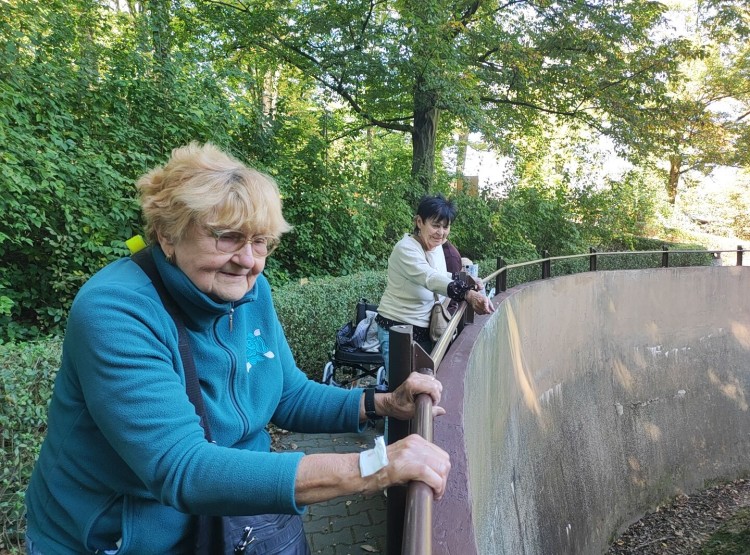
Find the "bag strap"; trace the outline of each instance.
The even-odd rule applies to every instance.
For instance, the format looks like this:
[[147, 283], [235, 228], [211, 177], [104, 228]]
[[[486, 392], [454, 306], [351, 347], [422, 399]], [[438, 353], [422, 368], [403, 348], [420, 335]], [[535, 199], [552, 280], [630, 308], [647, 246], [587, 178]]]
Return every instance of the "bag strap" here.
[[167, 290], [154, 262], [151, 252], [151, 247], [148, 247], [131, 256], [132, 260], [142, 269], [151, 280], [165, 308], [175, 323], [178, 331], [178, 346], [185, 373], [187, 394], [199, 418], [206, 440], [212, 441], [201, 390], [186, 328], [184, 322], [184, 313]]

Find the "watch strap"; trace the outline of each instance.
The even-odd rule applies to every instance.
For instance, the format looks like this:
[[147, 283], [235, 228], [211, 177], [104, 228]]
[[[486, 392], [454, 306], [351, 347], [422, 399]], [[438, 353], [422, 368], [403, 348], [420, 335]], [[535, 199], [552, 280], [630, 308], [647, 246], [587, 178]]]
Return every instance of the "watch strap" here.
[[375, 388], [365, 388], [364, 399], [364, 406], [367, 419], [377, 419], [381, 417], [376, 414], [375, 399]]

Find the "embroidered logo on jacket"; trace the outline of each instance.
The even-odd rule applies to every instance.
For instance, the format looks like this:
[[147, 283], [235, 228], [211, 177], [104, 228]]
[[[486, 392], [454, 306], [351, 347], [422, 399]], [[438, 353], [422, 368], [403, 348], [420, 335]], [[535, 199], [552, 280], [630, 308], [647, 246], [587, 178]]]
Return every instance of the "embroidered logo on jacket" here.
[[259, 329], [256, 329], [251, 336], [248, 336], [247, 343], [247, 361], [246, 370], [249, 372], [252, 366], [260, 362], [265, 359], [272, 359], [275, 357], [274, 353], [270, 350], [262, 337]]

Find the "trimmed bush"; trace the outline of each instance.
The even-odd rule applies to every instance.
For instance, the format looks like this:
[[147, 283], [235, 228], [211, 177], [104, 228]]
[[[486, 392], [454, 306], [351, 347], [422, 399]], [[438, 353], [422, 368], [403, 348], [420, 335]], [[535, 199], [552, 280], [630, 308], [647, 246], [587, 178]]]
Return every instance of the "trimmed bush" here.
[[51, 397], [54, 378], [58, 369], [62, 342], [58, 337], [46, 340], [26, 343], [0, 345], [0, 440], [0, 549], [19, 553], [25, 531], [23, 523], [25, 490], [43, 438], [46, 432], [47, 407]]

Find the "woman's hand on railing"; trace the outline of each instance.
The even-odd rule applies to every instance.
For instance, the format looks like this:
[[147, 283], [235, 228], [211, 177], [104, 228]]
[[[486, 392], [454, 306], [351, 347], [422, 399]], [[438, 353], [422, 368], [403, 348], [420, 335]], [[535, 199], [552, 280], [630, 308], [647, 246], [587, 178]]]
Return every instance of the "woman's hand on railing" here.
[[475, 313], [479, 315], [490, 314], [494, 312], [495, 308], [490, 299], [482, 292], [471, 290], [466, 293], [464, 298], [469, 305], [471, 306]]
[[394, 485], [403, 485], [414, 480], [424, 482], [432, 489], [435, 499], [440, 499], [445, 492], [449, 472], [451, 467], [450, 458], [447, 452], [416, 434], [413, 434], [388, 446], [388, 464], [376, 473], [378, 486], [381, 490]]
[[468, 277], [473, 281], [474, 285], [474, 287], [473, 287], [475, 291], [479, 291], [481, 292], [484, 288], [484, 283], [482, 279], [481, 278], [469, 275]]
[[442, 384], [432, 376], [416, 372], [412, 372], [402, 384], [393, 392], [385, 394], [379, 394], [375, 396], [377, 414], [396, 418], [402, 420], [410, 420], [415, 416], [416, 402], [417, 396], [421, 394], [430, 395], [433, 406], [432, 411], [433, 417], [445, 414], [445, 409], [439, 406], [442, 390]]

